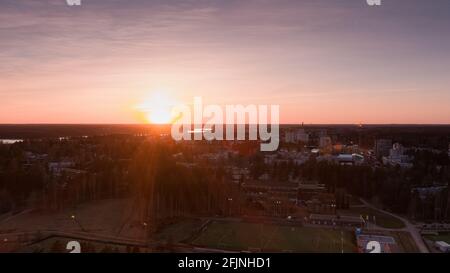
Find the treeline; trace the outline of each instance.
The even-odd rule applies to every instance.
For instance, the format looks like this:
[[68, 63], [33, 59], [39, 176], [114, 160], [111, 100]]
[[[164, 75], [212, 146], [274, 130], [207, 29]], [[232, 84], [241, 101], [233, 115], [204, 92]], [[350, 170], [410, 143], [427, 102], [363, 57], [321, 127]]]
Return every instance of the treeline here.
[[[0, 213], [29, 206], [42, 209], [59, 210], [77, 205], [87, 201], [107, 198], [130, 197], [135, 201], [135, 208], [143, 222], [157, 222], [164, 219], [194, 214], [215, 215], [231, 214], [239, 211], [239, 185], [231, 183], [227, 180], [223, 166], [213, 165], [188, 165], [178, 164], [172, 155], [182, 152], [185, 158], [195, 158], [196, 150], [189, 145], [179, 145], [171, 141], [150, 139], [146, 137], [120, 136], [104, 136], [106, 137], [73, 138], [66, 140], [53, 140], [28, 141], [11, 145], [0, 145]], [[73, 165], [60, 171], [51, 170], [49, 162], [66, 162], [73, 162]], [[46, 154], [45, 159], [37, 160], [30, 163], [25, 154], [30, 152], [35, 155]]]
[[[425, 151], [421, 151], [414, 154], [416, 158], [411, 169], [403, 169], [399, 167], [388, 166], [380, 167], [340, 165], [324, 161], [318, 162], [312, 159], [300, 167], [301, 176], [308, 180], [316, 180], [326, 185], [330, 193], [342, 188], [354, 195], [376, 201], [386, 209], [397, 213], [408, 214], [416, 218], [424, 220], [431, 220], [450, 219], [449, 195], [448, 190], [450, 183], [450, 167], [447, 155], [433, 153]], [[416, 193], [417, 189], [431, 192], [424, 198]]]
[[[342, 191], [376, 202], [385, 209], [398, 213], [407, 214], [419, 219], [439, 219], [450, 218], [448, 186], [450, 182], [450, 161], [447, 153], [427, 150], [408, 151], [413, 158], [413, 167], [408, 169], [392, 166], [375, 167], [367, 165], [340, 165], [334, 162], [322, 161], [317, 161], [313, 158], [300, 166], [289, 160], [271, 164], [265, 164], [262, 155], [258, 154], [249, 159], [252, 179], [257, 179], [263, 174], [268, 174], [272, 181], [285, 182], [291, 179], [310, 180], [325, 184], [330, 193], [335, 193], [337, 197], [342, 195]], [[428, 192], [426, 196], [418, 195], [419, 191]]]
[[177, 164], [172, 158], [167, 146], [160, 143], [146, 143], [140, 146], [130, 163], [129, 180], [142, 221], [156, 222], [167, 217], [174, 217], [190, 215], [222, 215], [238, 209], [239, 197], [239, 186], [226, 181], [223, 169], [219, 166], [205, 166], [199, 165], [192, 167]]

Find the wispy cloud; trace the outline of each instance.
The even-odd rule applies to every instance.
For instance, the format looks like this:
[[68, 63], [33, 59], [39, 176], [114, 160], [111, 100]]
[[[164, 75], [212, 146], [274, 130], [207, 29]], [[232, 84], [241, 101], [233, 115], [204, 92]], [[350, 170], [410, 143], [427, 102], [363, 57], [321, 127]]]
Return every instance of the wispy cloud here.
[[[323, 103], [325, 98], [334, 98], [326, 107], [332, 111], [337, 100], [342, 105], [349, 105], [348, 101], [369, 105], [370, 101], [364, 100], [379, 91], [376, 97], [390, 103], [390, 94], [403, 94], [404, 90], [419, 90], [408, 95], [426, 101], [426, 90], [433, 90], [443, 99], [450, 99], [449, 84], [446, 74], [450, 67], [450, 55], [446, 52], [450, 45], [450, 16], [444, 11], [450, 7], [447, 1], [437, 1], [426, 5], [421, 1], [384, 1], [382, 9], [370, 9], [363, 1], [293, 0], [270, 1], [266, 0], [197, 0], [169, 1], [127, 0], [83, 0], [82, 7], [68, 7], [63, 0], [0, 0], [0, 93], [3, 103], [0, 113], [0, 122], [9, 121], [14, 116], [5, 112], [25, 105], [31, 121], [37, 112], [42, 119], [53, 119], [58, 112], [51, 112], [50, 108], [60, 104], [73, 107], [73, 111], [65, 115], [75, 120], [78, 112], [89, 113], [95, 121], [133, 121], [122, 108], [156, 86], [172, 86], [182, 96], [188, 97], [196, 94], [213, 97], [219, 100], [246, 100], [253, 97], [262, 103], [269, 103], [279, 96], [282, 104], [288, 105], [301, 104], [305, 101]], [[429, 104], [444, 117], [448, 112], [440, 101]], [[97, 116], [95, 107], [101, 102], [108, 112]], [[396, 100], [400, 103], [401, 97], [397, 95]], [[317, 122], [321, 115], [316, 112]]]

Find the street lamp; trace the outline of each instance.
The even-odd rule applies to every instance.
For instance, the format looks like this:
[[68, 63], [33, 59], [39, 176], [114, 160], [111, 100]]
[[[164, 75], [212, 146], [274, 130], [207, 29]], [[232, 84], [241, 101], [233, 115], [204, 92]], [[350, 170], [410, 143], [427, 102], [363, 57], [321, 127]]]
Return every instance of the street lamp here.
[[81, 229], [82, 231], [86, 231], [79, 221], [77, 220], [75, 215], [71, 215], [71, 219], [73, 219], [78, 225]]
[[231, 214], [231, 203], [233, 200], [233, 198], [229, 197], [227, 199], [228, 203], [229, 201], [228, 206], [228, 216], [232, 215]]

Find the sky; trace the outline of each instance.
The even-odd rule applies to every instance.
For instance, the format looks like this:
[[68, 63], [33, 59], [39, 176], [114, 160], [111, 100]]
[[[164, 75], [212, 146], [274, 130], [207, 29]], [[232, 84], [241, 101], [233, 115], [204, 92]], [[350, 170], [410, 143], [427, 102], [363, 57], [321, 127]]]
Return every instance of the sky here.
[[[182, 0], [82, 0], [82, 6], [67, 6], [65, 0], [0, 0], [0, 123], [145, 123], [145, 111], [163, 102], [192, 103], [194, 96], [201, 96], [205, 104], [279, 104], [281, 123], [371, 124], [392, 123], [427, 124], [450, 124], [450, 0], [382, 0], [382, 6], [369, 7], [364, 0]], [[155, 98], [166, 97], [159, 101]]]

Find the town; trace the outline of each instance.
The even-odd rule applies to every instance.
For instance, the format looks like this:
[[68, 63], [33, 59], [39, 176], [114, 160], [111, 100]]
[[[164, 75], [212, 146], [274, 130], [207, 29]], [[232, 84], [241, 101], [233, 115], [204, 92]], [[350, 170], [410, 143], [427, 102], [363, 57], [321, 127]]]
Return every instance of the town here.
[[307, 125], [281, 125], [280, 130], [280, 148], [273, 152], [259, 151], [259, 140], [207, 141], [176, 141], [171, 138], [169, 126], [145, 125], [1, 125], [0, 130], [2, 141], [0, 149], [0, 252], [67, 252], [65, 244], [74, 240], [81, 241], [81, 252], [371, 252], [366, 248], [369, 242], [380, 242], [381, 252], [449, 252], [450, 216], [450, 163], [449, 126]]

